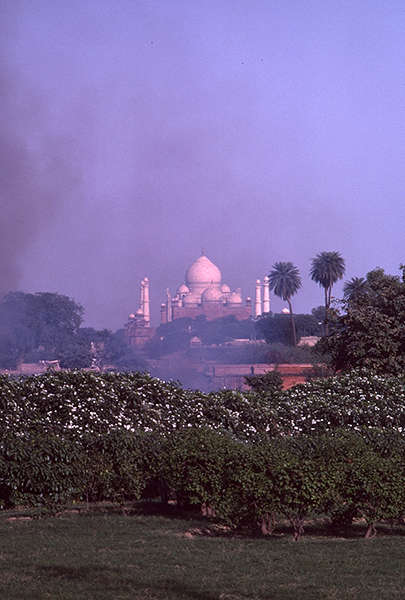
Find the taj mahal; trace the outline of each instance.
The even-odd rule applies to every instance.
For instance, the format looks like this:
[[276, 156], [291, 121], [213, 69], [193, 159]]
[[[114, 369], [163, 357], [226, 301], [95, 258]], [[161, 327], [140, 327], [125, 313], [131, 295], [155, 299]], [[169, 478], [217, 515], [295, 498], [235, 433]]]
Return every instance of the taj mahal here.
[[[221, 270], [203, 252], [186, 270], [184, 282], [180, 283], [174, 295], [167, 288], [164, 300], [160, 308], [160, 320], [162, 325], [181, 318], [193, 318], [203, 315], [209, 320], [213, 320], [232, 315], [238, 320], [245, 320], [251, 318], [256, 318], [265, 313], [270, 313], [270, 293], [268, 276], [264, 277], [263, 282], [256, 280], [255, 289], [255, 300], [254, 305], [249, 295], [244, 301], [240, 287], [233, 290], [222, 280]], [[130, 314], [126, 328], [128, 343], [133, 346], [142, 347], [153, 335], [155, 330], [151, 327], [150, 314], [150, 301], [149, 278], [144, 278], [140, 285], [140, 305], [136, 312]]]

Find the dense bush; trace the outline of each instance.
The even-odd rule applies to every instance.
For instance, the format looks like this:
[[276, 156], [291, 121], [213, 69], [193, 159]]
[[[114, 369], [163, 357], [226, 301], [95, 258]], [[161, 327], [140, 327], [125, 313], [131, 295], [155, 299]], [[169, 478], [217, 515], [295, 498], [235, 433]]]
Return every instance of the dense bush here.
[[77, 479], [80, 484], [80, 491], [87, 501], [107, 500], [122, 503], [128, 500], [139, 500], [143, 491], [151, 480], [157, 475], [156, 457], [153, 452], [155, 444], [153, 438], [142, 432], [133, 433], [124, 430], [96, 436], [86, 434], [80, 444], [80, 457], [76, 465]]
[[166, 458], [163, 462], [162, 473], [170, 488], [175, 491], [177, 499], [180, 504], [195, 504], [203, 506], [209, 511], [210, 507], [214, 507], [221, 515], [227, 515], [230, 510], [228, 490], [231, 477], [238, 464], [238, 444], [227, 435], [222, 435], [205, 428], [199, 429], [191, 428], [179, 432], [169, 437], [164, 448]]
[[382, 374], [403, 375], [405, 366], [405, 265], [400, 265], [401, 276], [388, 275], [381, 269], [376, 269], [368, 273], [365, 280], [361, 279], [354, 283], [348, 284], [343, 305], [343, 313], [337, 319], [331, 335], [323, 338], [319, 343], [319, 351], [329, 355], [329, 364], [336, 370], [347, 370], [361, 367], [370, 369]]
[[[260, 316], [256, 323], [257, 337], [264, 338], [268, 344], [278, 343], [287, 345], [291, 345], [291, 334], [290, 315], [284, 314], [272, 313]], [[302, 336], [318, 336], [322, 335], [322, 329], [318, 318], [312, 314], [296, 314], [294, 317], [298, 341]]]
[[245, 376], [245, 380], [252, 390], [259, 393], [271, 394], [281, 392], [283, 383], [282, 376], [278, 371], [274, 370], [261, 375], [255, 375]]
[[306, 384], [298, 385], [269, 399], [269, 407], [276, 420], [279, 432], [292, 434], [322, 432], [340, 428], [356, 430], [367, 427], [402, 430], [405, 425], [405, 379], [398, 377], [377, 375], [363, 369], [359, 369], [342, 375], [314, 380]]
[[225, 429], [243, 438], [266, 432], [271, 419], [266, 408], [267, 399], [256, 394], [235, 392], [227, 390], [215, 393], [205, 394], [197, 391], [183, 390], [177, 383], [167, 383], [143, 373], [113, 373], [99, 374], [78, 371], [69, 373], [61, 372], [13, 380], [0, 376], [0, 401], [3, 417], [0, 423], [0, 432], [22, 432], [38, 430], [55, 434], [67, 434], [71, 437], [82, 437], [86, 432], [99, 435], [118, 430], [135, 431], [139, 430], [166, 433], [186, 426], [205, 425], [215, 429]]
[[48, 434], [33, 433], [22, 436], [8, 434], [1, 437], [0, 454], [0, 503], [3, 508], [21, 504], [26, 505], [40, 505], [52, 509], [77, 497], [80, 492], [80, 481], [77, 475], [77, 466], [81, 456], [79, 448], [70, 440]]
[[0, 502], [3, 507], [19, 505], [44, 506], [53, 510], [65, 503], [78, 500], [126, 502], [145, 497], [176, 497], [180, 504], [200, 506], [205, 514], [215, 515], [233, 526], [248, 525], [270, 534], [279, 518], [290, 520], [297, 540], [303, 532], [304, 520], [312, 515], [327, 514], [336, 524], [362, 516], [367, 524], [367, 536], [373, 536], [378, 520], [400, 518], [405, 511], [405, 385], [401, 378], [386, 378], [359, 370], [346, 375], [319, 380], [284, 391], [265, 393], [223, 391], [209, 394], [181, 389], [176, 383], [166, 383], [141, 373], [101, 374], [79, 372], [50, 374], [22, 379], [0, 378]]

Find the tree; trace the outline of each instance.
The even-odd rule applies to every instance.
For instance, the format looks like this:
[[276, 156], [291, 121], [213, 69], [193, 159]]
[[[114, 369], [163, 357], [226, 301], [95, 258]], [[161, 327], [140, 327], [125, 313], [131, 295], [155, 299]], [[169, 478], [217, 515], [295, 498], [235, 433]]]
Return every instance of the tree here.
[[190, 341], [195, 335], [199, 338], [203, 345], [218, 345], [234, 339], [252, 339], [255, 335], [255, 323], [250, 319], [238, 321], [234, 315], [231, 315], [213, 320], [207, 320], [206, 315], [200, 315], [195, 318], [186, 318], [176, 319], [168, 323], [162, 324], [157, 328], [155, 335], [145, 348], [146, 352], [152, 357], [156, 357], [176, 352], [189, 350], [190, 345]]
[[[145, 361], [133, 347], [129, 346], [125, 338], [125, 331], [122, 328], [114, 333], [107, 332], [110, 334], [103, 340], [103, 350], [99, 353], [101, 364], [112, 364], [122, 371], [143, 371], [146, 367]], [[101, 334], [104, 332], [98, 332]]]
[[79, 369], [91, 367], [92, 360], [91, 345], [76, 336], [74, 339], [66, 339], [64, 343], [61, 346], [56, 355], [61, 367], [65, 369]]
[[298, 290], [301, 286], [301, 279], [298, 268], [294, 266], [291, 262], [275, 262], [269, 275], [269, 281], [270, 289], [274, 290], [274, 293], [288, 303], [290, 314], [293, 343], [294, 347], [297, 343], [296, 329], [292, 307], [291, 298]]
[[325, 336], [329, 335], [329, 315], [331, 300], [331, 295], [333, 284], [343, 277], [345, 270], [345, 261], [339, 252], [333, 251], [329, 252], [320, 252], [312, 261], [310, 273], [311, 279], [324, 288], [325, 312], [324, 329]]
[[329, 353], [331, 366], [336, 370], [346, 370], [358, 367], [365, 367], [382, 374], [403, 374], [405, 370], [405, 275], [403, 271], [402, 278], [386, 274], [382, 269], [376, 269], [368, 273], [366, 279], [367, 293], [359, 295], [355, 298], [347, 299], [344, 305], [346, 312], [338, 319], [336, 329], [330, 337], [320, 341], [320, 348]]
[[[291, 345], [291, 331], [290, 316], [286, 314], [269, 313], [271, 314], [261, 315], [254, 323], [256, 331], [256, 338], [260, 339], [264, 338], [268, 344], [279, 343], [287, 345]], [[321, 336], [322, 333], [318, 318], [311, 314], [295, 314], [294, 317], [295, 328], [296, 328], [297, 341], [304, 336]]]
[[255, 375], [245, 376], [244, 378], [246, 382], [250, 387], [254, 391], [260, 393], [267, 393], [271, 394], [276, 393], [282, 390], [283, 381], [281, 375], [278, 371], [274, 370], [261, 375]]
[[[95, 357], [92, 348], [92, 342], [97, 353], [97, 358], [104, 359], [105, 348], [111, 346], [115, 334], [105, 329], [100, 331], [92, 328], [80, 328], [84, 311], [82, 306], [66, 296], [54, 293], [38, 293], [32, 294], [20, 292], [12, 292], [5, 296], [0, 303], [0, 366], [13, 369], [19, 361], [31, 362], [58, 359], [63, 368], [80, 368], [89, 367]], [[127, 344], [122, 340], [121, 347], [121, 355], [128, 350]]]
[[0, 348], [7, 348], [7, 355], [13, 357], [15, 361], [22, 360], [29, 355], [35, 360], [39, 358], [56, 359], [67, 343], [72, 343], [78, 334], [83, 314], [83, 308], [73, 300], [65, 296], [53, 293], [43, 293], [29, 294], [21, 292], [13, 292], [5, 296], [0, 304]]
[[351, 302], [358, 300], [362, 295], [367, 294], [369, 290], [367, 282], [363, 277], [353, 277], [351, 280], [346, 282], [343, 289], [344, 293], [344, 297], [346, 301]]
[[316, 307], [311, 310], [311, 315], [315, 318], [318, 325], [321, 326], [323, 325], [325, 317], [325, 308], [323, 305], [319, 305], [321, 306]]

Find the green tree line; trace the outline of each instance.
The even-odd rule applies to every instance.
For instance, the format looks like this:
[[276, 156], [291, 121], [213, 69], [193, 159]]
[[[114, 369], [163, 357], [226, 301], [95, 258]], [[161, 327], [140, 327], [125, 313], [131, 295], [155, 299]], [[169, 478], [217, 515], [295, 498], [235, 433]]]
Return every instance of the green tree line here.
[[81, 305], [66, 296], [53, 293], [40, 293], [32, 294], [20, 292], [13, 292], [5, 296], [0, 303], [0, 367], [14, 370], [19, 362], [36, 362], [40, 360], [58, 360], [63, 368], [87, 368], [95, 361], [101, 366], [112, 363], [122, 369], [138, 369], [143, 367], [143, 361], [126, 343], [123, 329], [114, 333], [106, 329], [98, 330], [88, 327], [82, 327], [84, 309]]

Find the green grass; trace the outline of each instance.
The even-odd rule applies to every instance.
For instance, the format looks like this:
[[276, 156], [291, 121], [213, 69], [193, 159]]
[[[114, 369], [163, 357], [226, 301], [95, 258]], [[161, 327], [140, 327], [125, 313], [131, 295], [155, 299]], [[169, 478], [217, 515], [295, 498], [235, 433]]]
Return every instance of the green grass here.
[[0, 554], [0, 598], [10, 600], [22, 599], [83, 600], [125, 599], [160, 600], [166, 599], [203, 600], [281, 599], [307, 600], [334, 599], [377, 600], [405, 598], [405, 536], [381, 536], [369, 541], [357, 538], [347, 539], [308, 536], [295, 544], [289, 535], [271, 538], [215, 537], [197, 536], [189, 539], [182, 534], [192, 527], [206, 527], [206, 522], [144, 515], [126, 516], [107, 514], [63, 515], [56, 518], [8, 522], [3, 514], [0, 520], [1, 549]]

